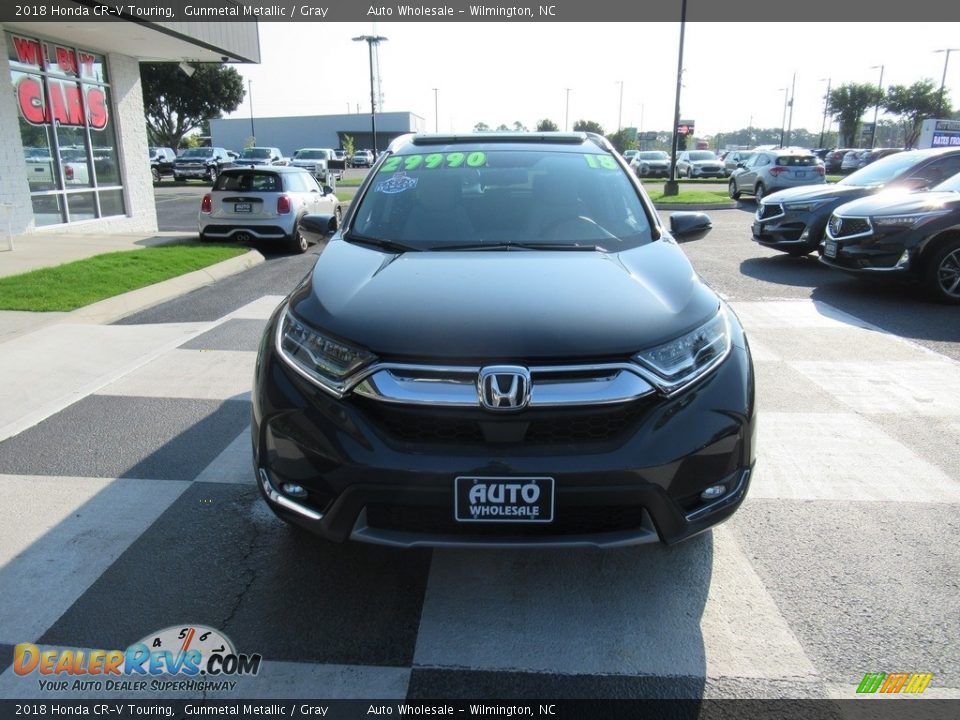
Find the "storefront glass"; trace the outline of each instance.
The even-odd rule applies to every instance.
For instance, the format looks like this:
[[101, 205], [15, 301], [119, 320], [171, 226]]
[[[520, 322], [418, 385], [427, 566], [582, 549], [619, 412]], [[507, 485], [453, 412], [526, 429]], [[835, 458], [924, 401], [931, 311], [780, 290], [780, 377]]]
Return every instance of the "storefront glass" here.
[[122, 182], [117, 155], [116, 134], [110, 110], [110, 96], [105, 59], [102, 55], [40, 39], [8, 33], [6, 37], [13, 85], [19, 112], [19, 128], [25, 156], [25, 168], [37, 225], [59, 224], [124, 214]]

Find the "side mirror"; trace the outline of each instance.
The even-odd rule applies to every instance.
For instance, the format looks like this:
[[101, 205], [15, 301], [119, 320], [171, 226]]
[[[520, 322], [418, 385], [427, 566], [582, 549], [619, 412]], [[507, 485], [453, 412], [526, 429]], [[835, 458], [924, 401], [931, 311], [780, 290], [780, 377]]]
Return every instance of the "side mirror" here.
[[333, 194], [334, 190], [331, 186], [327, 185], [323, 185], [322, 188], [324, 196], [325, 195]]
[[743, 162], [737, 162], [736, 167], [740, 169], [742, 169], [746, 167], [745, 163]]
[[337, 229], [337, 221], [335, 215], [316, 214], [309, 214], [304, 216], [300, 220], [300, 228], [303, 233], [311, 241], [316, 243], [335, 233]]
[[679, 242], [683, 242], [701, 239], [712, 229], [712, 221], [708, 214], [698, 212], [678, 212], [671, 215], [670, 220], [671, 235]]

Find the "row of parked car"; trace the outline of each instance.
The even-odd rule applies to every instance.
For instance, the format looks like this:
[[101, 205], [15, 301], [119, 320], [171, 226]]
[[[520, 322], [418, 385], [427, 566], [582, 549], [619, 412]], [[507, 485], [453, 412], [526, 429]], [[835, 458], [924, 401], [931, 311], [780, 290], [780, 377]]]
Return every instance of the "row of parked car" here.
[[763, 246], [797, 256], [817, 252], [823, 264], [861, 277], [918, 281], [938, 300], [960, 305], [960, 147], [910, 150], [887, 155], [848, 175], [837, 183], [787, 188], [768, 194], [759, 194], [752, 230], [753, 240]]
[[290, 165], [307, 169], [321, 182], [328, 182], [332, 179], [341, 180], [345, 166], [369, 167], [373, 164], [374, 156], [371, 150], [360, 150], [348, 159], [344, 150], [327, 148], [303, 148], [296, 151], [290, 158], [286, 158], [278, 147], [249, 147], [239, 153], [220, 147], [202, 147], [186, 149], [178, 155], [169, 147], [150, 147], [149, 154], [153, 182], [159, 182], [164, 177], [172, 177], [176, 182], [191, 179], [204, 179], [213, 182], [224, 169], [237, 166], [272, 165], [281, 166]]

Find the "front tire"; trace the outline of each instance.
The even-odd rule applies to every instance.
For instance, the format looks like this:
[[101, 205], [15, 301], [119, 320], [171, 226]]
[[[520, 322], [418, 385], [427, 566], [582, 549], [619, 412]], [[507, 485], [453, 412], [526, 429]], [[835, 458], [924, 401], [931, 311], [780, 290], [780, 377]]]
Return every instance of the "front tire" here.
[[734, 200], [740, 200], [741, 196], [741, 192], [737, 188], [735, 180], [731, 179], [728, 186], [728, 190], [730, 198]]
[[924, 284], [931, 295], [941, 302], [953, 304], [960, 304], [960, 238], [956, 238], [946, 242], [934, 252], [926, 266], [924, 277]]
[[758, 183], [755, 188], [754, 197], [757, 205], [760, 205], [765, 194], [765, 188], [762, 183]]
[[155, 166], [151, 170], [152, 179], [154, 183], [161, 183], [161, 175], [159, 171]]
[[215, 167], [210, 167], [207, 171], [207, 179], [212, 183], [216, 181], [218, 176], [218, 169]]

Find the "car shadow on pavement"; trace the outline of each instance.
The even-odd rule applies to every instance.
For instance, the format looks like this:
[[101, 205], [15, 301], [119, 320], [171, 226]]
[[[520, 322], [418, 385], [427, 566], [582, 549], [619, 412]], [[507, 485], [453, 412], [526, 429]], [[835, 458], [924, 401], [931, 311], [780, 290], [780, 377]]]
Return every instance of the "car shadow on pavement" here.
[[779, 254], [775, 256], [753, 257], [742, 261], [740, 265], [740, 272], [748, 277], [780, 285], [812, 288], [817, 287], [832, 277], [831, 271], [819, 263], [815, 255], [810, 255], [795, 257], [784, 254]]

